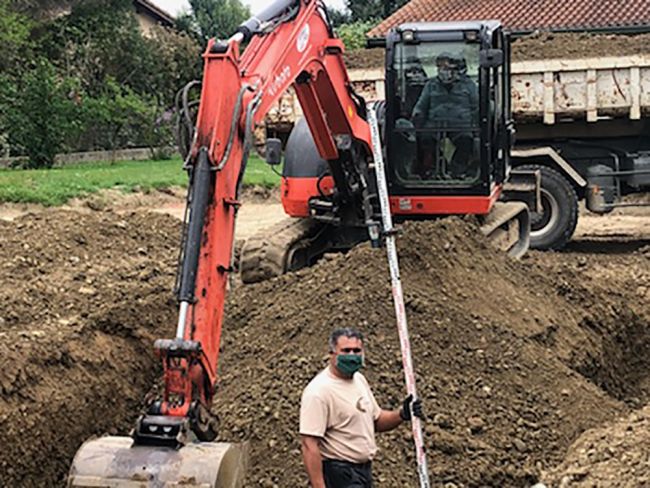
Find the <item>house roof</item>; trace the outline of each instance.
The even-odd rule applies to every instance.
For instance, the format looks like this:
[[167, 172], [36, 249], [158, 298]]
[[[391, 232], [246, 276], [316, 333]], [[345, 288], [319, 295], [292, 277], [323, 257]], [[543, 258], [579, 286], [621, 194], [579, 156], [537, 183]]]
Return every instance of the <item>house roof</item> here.
[[516, 32], [524, 32], [538, 30], [549, 30], [598, 29], [616, 27], [633, 27], [646, 26], [650, 28], [650, 0], [471, 0], [412, 0], [369, 32], [368, 37], [383, 37], [393, 27], [405, 22], [426, 21], [424, 22], [499, 19], [507, 29]]
[[170, 14], [156, 5], [150, 0], [134, 0], [135, 7], [138, 12], [143, 12], [154, 18], [158, 22], [165, 26], [170, 27], [175, 24], [175, 18]]

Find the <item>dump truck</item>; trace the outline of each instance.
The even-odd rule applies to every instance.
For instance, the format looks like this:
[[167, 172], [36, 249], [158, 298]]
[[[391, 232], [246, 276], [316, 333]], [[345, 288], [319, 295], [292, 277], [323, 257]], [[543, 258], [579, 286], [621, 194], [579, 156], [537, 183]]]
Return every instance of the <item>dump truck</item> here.
[[[544, 58], [544, 48], [535, 52], [536, 59], [517, 59], [516, 52], [511, 63], [511, 106], [515, 125], [513, 129], [515, 141], [511, 154], [512, 168], [538, 170], [541, 176], [541, 209], [531, 214], [531, 248], [559, 250], [571, 239], [577, 225], [580, 201], [592, 212], [605, 215], [617, 207], [649, 204], [640, 199], [623, 198], [629, 195], [650, 192], [650, 54], [634, 54], [609, 57], [586, 52], [572, 53], [570, 58], [555, 57], [563, 50], [546, 49], [553, 56]], [[270, 112], [266, 122], [266, 133], [285, 140], [293, 122], [301, 117], [298, 101], [290, 93]], [[386, 87], [383, 66], [369, 69], [350, 69], [350, 75], [355, 91], [368, 101], [385, 99]], [[634, 48], [634, 37], [624, 40], [631, 48], [629, 52], [644, 52], [641, 47]], [[551, 41], [560, 44], [565, 41], [560, 35]], [[589, 37], [581, 40], [588, 45]], [[436, 73], [426, 73], [431, 78]]]

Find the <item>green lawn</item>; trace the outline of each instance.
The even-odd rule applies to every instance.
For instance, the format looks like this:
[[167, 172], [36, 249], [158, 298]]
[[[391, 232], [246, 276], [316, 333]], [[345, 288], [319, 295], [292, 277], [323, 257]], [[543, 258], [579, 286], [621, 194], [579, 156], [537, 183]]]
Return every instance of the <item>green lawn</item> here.
[[[38, 203], [48, 206], [54, 206], [66, 203], [69, 199], [90, 194], [103, 189], [116, 188], [129, 192], [138, 190], [146, 191], [174, 186], [187, 186], [187, 175], [182, 169], [182, 162], [179, 158], [163, 161], [128, 161], [112, 163], [105, 162], [74, 165], [46, 170], [0, 170], [0, 202], [31, 203]], [[244, 180], [244, 185], [278, 186], [280, 179], [261, 158], [250, 156]]]

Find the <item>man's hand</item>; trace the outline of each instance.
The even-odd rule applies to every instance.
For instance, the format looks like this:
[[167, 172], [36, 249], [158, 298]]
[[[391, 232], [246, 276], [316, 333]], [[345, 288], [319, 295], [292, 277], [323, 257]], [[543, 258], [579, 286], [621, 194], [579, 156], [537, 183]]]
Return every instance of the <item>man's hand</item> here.
[[423, 128], [424, 122], [424, 118], [422, 114], [418, 112], [412, 114], [412, 122], [413, 126], [417, 129], [419, 129]]
[[404, 401], [402, 407], [400, 411], [400, 416], [402, 420], [407, 421], [411, 420], [411, 410], [415, 416], [422, 420], [424, 419], [424, 414], [423, 414], [421, 401], [419, 398], [413, 401], [413, 396], [409, 395]]

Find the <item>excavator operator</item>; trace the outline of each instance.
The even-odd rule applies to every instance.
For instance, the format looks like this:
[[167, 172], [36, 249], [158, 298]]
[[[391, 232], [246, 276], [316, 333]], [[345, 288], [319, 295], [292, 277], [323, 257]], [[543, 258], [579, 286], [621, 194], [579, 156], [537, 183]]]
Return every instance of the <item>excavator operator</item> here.
[[[461, 55], [449, 53], [441, 53], [436, 58], [437, 76], [428, 81], [414, 107], [411, 118], [415, 127], [419, 130], [418, 143], [418, 162], [415, 172], [423, 179], [450, 177], [454, 179], [467, 177], [472, 171], [471, 165], [474, 151], [474, 139], [471, 128], [476, 126], [478, 117], [478, 86], [467, 74], [467, 66], [465, 58]], [[444, 153], [444, 139], [450, 141], [454, 148], [448, 170], [440, 165], [438, 155]]]

